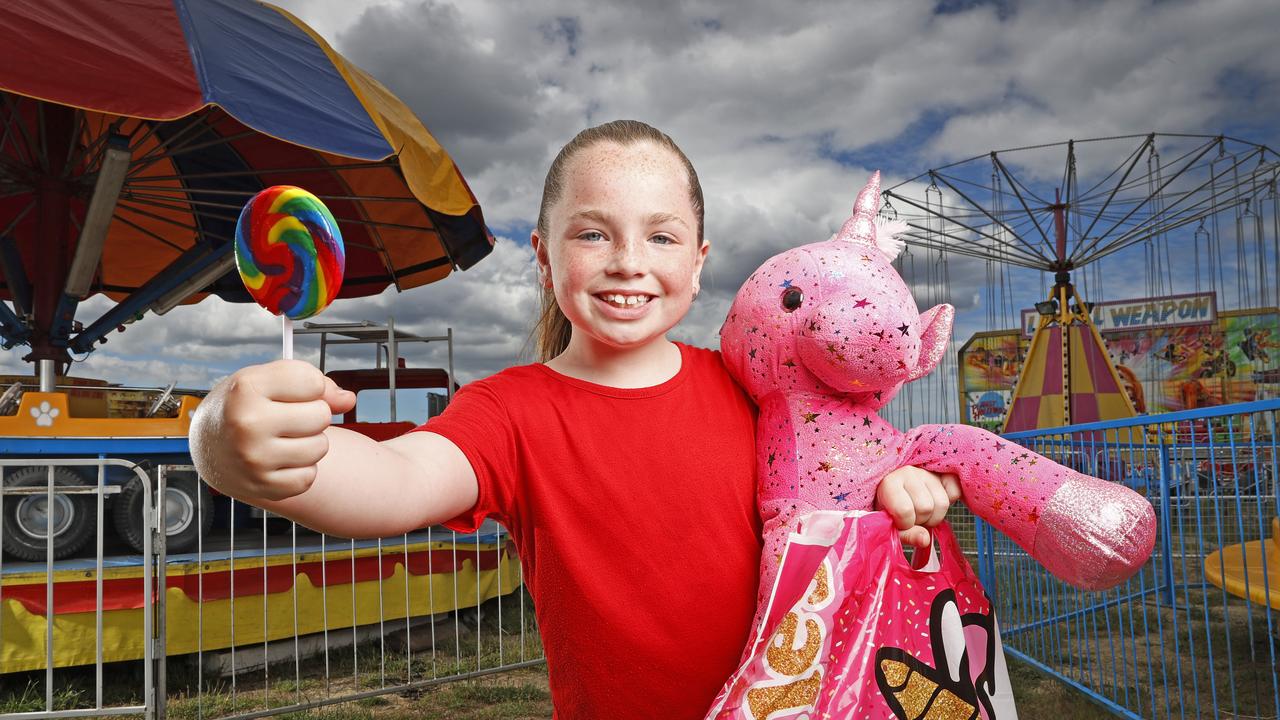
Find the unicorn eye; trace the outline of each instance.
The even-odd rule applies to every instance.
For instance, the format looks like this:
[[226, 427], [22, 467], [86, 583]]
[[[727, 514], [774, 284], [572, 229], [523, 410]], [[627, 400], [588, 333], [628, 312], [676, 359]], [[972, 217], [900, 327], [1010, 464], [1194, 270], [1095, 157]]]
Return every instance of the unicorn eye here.
[[789, 287], [783, 293], [781, 299], [781, 303], [784, 310], [789, 313], [799, 308], [803, 302], [803, 293], [800, 288], [794, 287]]

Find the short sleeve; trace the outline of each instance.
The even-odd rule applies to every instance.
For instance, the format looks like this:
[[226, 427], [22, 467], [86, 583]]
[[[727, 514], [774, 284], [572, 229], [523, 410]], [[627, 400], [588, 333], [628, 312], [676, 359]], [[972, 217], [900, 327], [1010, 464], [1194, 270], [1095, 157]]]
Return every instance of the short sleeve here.
[[453, 442], [468, 459], [476, 476], [479, 495], [473, 508], [445, 523], [446, 527], [461, 532], [475, 532], [486, 517], [491, 517], [511, 530], [516, 519], [515, 504], [520, 495], [516, 486], [521, 476], [516, 450], [515, 433], [509, 414], [489, 383], [482, 380], [467, 384], [457, 393], [443, 412], [415, 430], [433, 432]]

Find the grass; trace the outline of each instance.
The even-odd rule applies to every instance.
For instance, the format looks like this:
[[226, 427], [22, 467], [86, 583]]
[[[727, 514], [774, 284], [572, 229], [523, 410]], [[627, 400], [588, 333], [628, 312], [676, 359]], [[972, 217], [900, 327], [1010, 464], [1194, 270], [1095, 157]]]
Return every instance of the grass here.
[[[1179, 589], [1175, 609], [1148, 596], [1102, 610], [1090, 610], [1066, 620], [1046, 620], [1081, 609], [1075, 596], [1043, 586], [1005, 599], [1008, 610], [1002, 617], [1006, 645], [1023, 651], [1075, 681], [1092, 688], [1142, 716], [1180, 716], [1183, 709], [1219, 707], [1234, 717], [1274, 718], [1272, 682], [1277, 678], [1270, 658], [1280, 658], [1280, 646], [1268, 633], [1265, 611], [1223, 594], [1214, 587]], [[415, 652], [411, 660], [403, 650], [388, 649], [384, 658], [379, 641], [362, 641], [356, 658], [348, 648], [332, 652], [327, 677], [322, 658], [307, 659], [296, 677], [293, 660], [229, 680], [201, 674], [194, 664], [172, 657], [168, 666], [168, 715], [176, 720], [215, 718], [273, 708], [283, 709], [281, 717], [468, 720], [494, 718], [550, 718], [551, 706], [545, 666], [528, 667], [461, 681], [444, 682], [299, 712], [283, 711], [293, 705], [465, 673], [542, 656], [527, 597], [512, 595], [484, 605], [478, 617], [474, 610], [451, 614], [436, 628], [435, 651]], [[1070, 686], [1010, 657], [1008, 668], [1021, 717], [1084, 720], [1113, 717]], [[0, 714], [45, 710], [44, 672], [0, 675]], [[87, 667], [55, 671], [54, 710], [81, 708], [94, 705], [94, 669]], [[141, 705], [142, 664], [135, 662], [105, 666], [104, 706]], [[520, 643], [520, 604], [524, 603], [526, 639]], [[998, 573], [1026, 572], [1025, 565], [999, 566]], [[1017, 627], [1044, 620], [1035, 631], [1017, 632]], [[1194, 561], [1187, 560], [1188, 577], [1193, 579]], [[421, 638], [429, 631], [414, 628], [414, 636]]]
[[[1214, 586], [1179, 588], [1174, 607], [1152, 594], [1121, 602], [1106, 609], [1081, 610], [1078, 599], [1069, 594], [1034, 599], [1018, 598], [1001, 622], [1006, 646], [1018, 648], [1069, 678], [1096, 691], [1141, 716], [1181, 716], [1182, 710], [1216, 708], [1227, 717], [1275, 718], [1276, 659], [1280, 657], [1280, 642], [1274, 635], [1277, 618], [1266, 609], [1224, 593]], [[1038, 622], [1039, 626], [1020, 634], [1016, 628]], [[1268, 631], [1268, 614], [1274, 628]]]

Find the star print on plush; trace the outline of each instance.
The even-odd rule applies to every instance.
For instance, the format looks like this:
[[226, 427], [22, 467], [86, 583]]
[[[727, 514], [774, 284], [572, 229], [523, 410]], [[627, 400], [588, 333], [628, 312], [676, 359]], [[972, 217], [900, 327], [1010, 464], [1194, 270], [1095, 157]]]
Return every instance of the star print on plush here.
[[[1024, 451], [980, 428], [953, 424], [923, 426], [902, 432], [874, 415], [902, 389], [905, 379], [926, 377], [949, 351], [953, 310], [944, 304], [919, 313], [906, 285], [890, 264], [896, 250], [890, 234], [874, 221], [880, 192], [873, 182], [855, 205], [855, 215], [831, 240], [794, 247], [766, 261], [737, 294], [720, 334], [723, 363], [757, 405], [757, 496], [762, 529], [760, 600], [767, 601], [789, 537], [802, 518], [816, 511], [859, 512], [872, 510], [878, 483], [893, 470], [908, 465], [957, 475], [967, 507], [1026, 549], [1057, 576], [1083, 589], [1100, 589], [1118, 582], [1145, 563], [1154, 542], [1154, 516], [1147, 501], [1126, 487], [1071, 472], [1051, 460]], [[779, 299], [786, 284], [803, 285], [808, 300], [789, 311]], [[1097, 545], [1078, 542], [1080, 528], [1088, 528]]]

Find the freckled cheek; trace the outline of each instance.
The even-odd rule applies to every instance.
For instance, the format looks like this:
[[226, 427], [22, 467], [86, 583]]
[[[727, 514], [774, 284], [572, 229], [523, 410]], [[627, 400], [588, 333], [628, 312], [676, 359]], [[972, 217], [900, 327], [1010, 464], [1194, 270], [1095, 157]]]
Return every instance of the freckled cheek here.
[[596, 271], [587, 260], [579, 256], [566, 253], [560, 253], [551, 259], [553, 281], [559, 286], [567, 290], [580, 291], [584, 289]]

